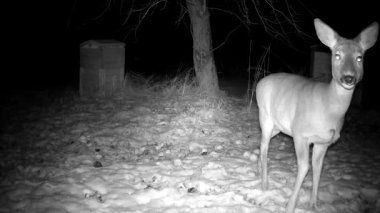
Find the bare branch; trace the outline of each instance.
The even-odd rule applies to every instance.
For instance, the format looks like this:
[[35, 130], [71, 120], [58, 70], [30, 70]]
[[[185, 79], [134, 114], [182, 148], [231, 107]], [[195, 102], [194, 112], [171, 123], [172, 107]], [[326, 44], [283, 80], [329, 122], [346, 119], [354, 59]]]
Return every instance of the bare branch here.
[[179, 4], [180, 6], [180, 14], [177, 20], [176, 21], [176, 25], [177, 25], [183, 20], [185, 16], [188, 12], [186, 8], [183, 4]]
[[216, 50], [225, 44], [229, 38], [232, 34], [234, 32], [242, 25], [238, 25], [238, 26], [229, 32], [225, 38], [223, 42], [222, 42], [216, 47], [211, 50], [212, 52]]
[[[129, 10], [128, 11], [127, 16], [125, 18], [123, 23], [121, 24], [124, 25], [130, 20], [130, 19], [133, 13], [133, 10], [131, 9]], [[124, 1], [121, 1], [120, 12], [121, 17], [123, 13], [122, 10], [124, 9], [123, 5]], [[133, 7], [135, 0], [132, 0], [131, 6], [132, 5]]]
[[77, 0], [74, 0], [73, 4], [69, 12], [68, 19], [67, 17], [66, 23], [66, 27], [67, 29], [70, 28], [70, 27], [73, 17], [75, 11], [77, 6]]
[[112, 0], [106, 0], [108, 1], [107, 5], [101, 13], [97, 16], [92, 19], [95, 20], [96, 20], [102, 17], [102, 15], [103, 17], [105, 13], [109, 10], [111, 6]]
[[135, 12], [141, 12], [140, 14], [138, 23], [135, 29], [136, 30], [138, 29], [143, 21], [147, 16], [152, 9], [153, 9], [158, 5], [163, 2], [165, 2], [168, 0], [151, 0], [150, 2], [143, 7], [139, 9], [135, 10]]
[[211, 11], [218, 11], [231, 15], [239, 20], [239, 22], [243, 25], [248, 29], [249, 29], [249, 24], [253, 24], [249, 21], [247, 23], [247, 20], [243, 20], [239, 15], [231, 11], [222, 9], [220, 8], [218, 8], [212, 7], [208, 9]]
[[[260, 2], [265, 3], [260, 5], [257, 0], [250, 0], [255, 10], [256, 14], [260, 21], [265, 31], [273, 36], [289, 42], [287, 38], [289, 33], [296, 32], [302, 36], [309, 36], [300, 29], [297, 23], [296, 16], [293, 11], [287, 0], [281, 1], [265, 0]], [[240, 0], [240, 4], [245, 4], [245, 0]], [[291, 26], [292, 30], [286, 29], [286, 26]]]

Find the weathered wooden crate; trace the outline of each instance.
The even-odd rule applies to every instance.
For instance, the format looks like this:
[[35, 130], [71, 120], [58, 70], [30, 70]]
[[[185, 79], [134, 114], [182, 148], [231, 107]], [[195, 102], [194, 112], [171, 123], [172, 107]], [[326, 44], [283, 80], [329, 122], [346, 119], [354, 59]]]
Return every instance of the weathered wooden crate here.
[[330, 81], [332, 77], [331, 72], [331, 55], [330, 51], [327, 47], [320, 45], [315, 45], [311, 47], [311, 65], [310, 63], [311, 77], [314, 79], [321, 81], [328, 82]]
[[[332, 77], [331, 72], [331, 54], [330, 50], [326, 47], [321, 45], [315, 45], [311, 47], [310, 72], [312, 78], [317, 80], [319, 81], [328, 82], [330, 81]], [[362, 83], [360, 83], [356, 86], [355, 91], [352, 100], [352, 105], [361, 106], [362, 102]]]
[[107, 97], [113, 96], [123, 88], [124, 71], [125, 63], [125, 44], [115, 40], [89, 40], [80, 44], [80, 78], [79, 87], [81, 96], [87, 96], [92, 97], [96, 96]]

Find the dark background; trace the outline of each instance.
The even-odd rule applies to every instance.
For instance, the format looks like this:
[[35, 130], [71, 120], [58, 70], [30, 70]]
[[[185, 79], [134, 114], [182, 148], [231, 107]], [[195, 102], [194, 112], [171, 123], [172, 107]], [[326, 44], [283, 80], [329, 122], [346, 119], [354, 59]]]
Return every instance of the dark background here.
[[[1, 75], [1, 91], [17, 89], [45, 90], [71, 87], [78, 88], [79, 66], [79, 47], [80, 43], [90, 39], [116, 39], [126, 43], [126, 70], [147, 75], [165, 75], [174, 73], [180, 68], [190, 68], [192, 64], [192, 41], [190, 31], [189, 19], [186, 14], [183, 19], [179, 20], [181, 10], [180, 1], [169, 0], [165, 7], [160, 5], [146, 17], [137, 30], [133, 30], [138, 20], [137, 16], [132, 17], [126, 25], [122, 24], [129, 5], [131, 1], [124, 1], [124, 10], [118, 6], [121, 1], [112, 1], [110, 10], [104, 11], [109, 1], [95, 0], [78, 0], [74, 8], [74, 0], [60, 1], [13, 1], [4, 3], [3, 26], [4, 45], [2, 57], [5, 62]], [[226, 40], [227, 34], [242, 23], [233, 16], [214, 8], [230, 9], [237, 14], [235, 2], [224, 0], [209, 0], [214, 47], [226, 41], [223, 45], [214, 52], [216, 64], [220, 75], [232, 75], [245, 77], [248, 64], [250, 40], [252, 41], [251, 66], [255, 66], [259, 57], [263, 54], [264, 48], [270, 45], [271, 51], [270, 68], [274, 73], [278, 68], [285, 71], [296, 70], [305, 70], [309, 69], [310, 45], [320, 44], [316, 37], [313, 24], [313, 19], [318, 17], [338, 32], [341, 36], [349, 38], [355, 37], [359, 32], [374, 21], [379, 21], [379, 7], [375, 5], [376, 1], [365, 0], [359, 1], [300, 1], [294, 0], [288, 1], [295, 11], [297, 24], [308, 36], [301, 37], [294, 29], [289, 28], [288, 42], [267, 34], [260, 25], [251, 25], [248, 30], [242, 25]], [[377, 102], [378, 96], [378, 80], [380, 76], [377, 64], [379, 57], [379, 41], [373, 48], [368, 51], [365, 58], [364, 93], [366, 97], [364, 101], [367, 108], [380, 108]], [[250, 13], [255, 14], [254, 8], [250, 8]], [[259, 22], [253, 16], [252, 21]]]

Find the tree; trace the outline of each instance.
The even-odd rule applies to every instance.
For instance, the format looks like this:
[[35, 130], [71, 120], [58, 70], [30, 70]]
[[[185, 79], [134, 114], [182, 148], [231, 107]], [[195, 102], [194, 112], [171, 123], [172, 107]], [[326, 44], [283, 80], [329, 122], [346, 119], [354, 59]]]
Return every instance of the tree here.
[[188, 9], [191, 22], [191, 30], [193, 41], [193, 58], [194, 68], [199, 85], [201, 90], [207, 94], [212, 96], [216, 95], [219, 90], [217, 73], [212, 50], [212, 40], [210, 22], [209, 17], [209, 13], [206, 0], [187, 0], [186, 3]]

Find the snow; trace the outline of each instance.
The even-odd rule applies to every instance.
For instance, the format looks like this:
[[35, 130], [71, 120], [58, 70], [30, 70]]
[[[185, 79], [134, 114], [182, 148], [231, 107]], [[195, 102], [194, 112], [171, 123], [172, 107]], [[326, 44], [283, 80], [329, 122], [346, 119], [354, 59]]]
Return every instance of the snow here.
[[[269, 188], [266, 192], [261, 189], [261, 180], [257, 166], [260, 130], [256, 108], [249, 110], [243, 100], [226, 96], [221, 100], [212, 100], [193, 95], [183, 95], [168, 97], [155, 94], [107, 99], [86, 99], [66, 95], [46, 100], [38, 96], [28, 94], [29, 101], [15, 97], [3, 98], [0, 152], [1, 159], [0, 212], [55, 212], [59, 213], [78, 212], [114, 213], [121, 212], [257, 212], [261, 213], [284, 212], [287, 201], [292, 192], [297, 169], [292, 138], [280, 134], [271, 140], [269, 152]], [[316, 212], [309, 205], [312, 183], [310, 171], [300, 192], [296, 213], [305, 212], [351, 213], [360, 212], [380, 212], [380, 176], [379, 115], [373, 112], [364, 115], [354, 110], [349, 113], [340, 141], [330, 148], [325, 159], [319, 190], [319, 207]]]

